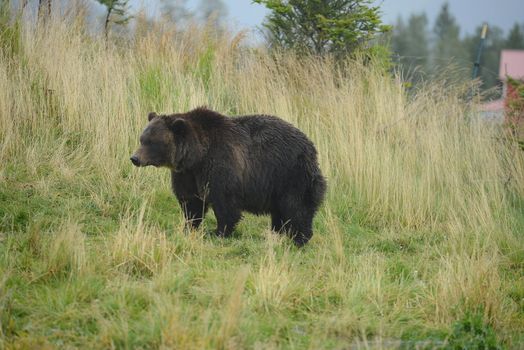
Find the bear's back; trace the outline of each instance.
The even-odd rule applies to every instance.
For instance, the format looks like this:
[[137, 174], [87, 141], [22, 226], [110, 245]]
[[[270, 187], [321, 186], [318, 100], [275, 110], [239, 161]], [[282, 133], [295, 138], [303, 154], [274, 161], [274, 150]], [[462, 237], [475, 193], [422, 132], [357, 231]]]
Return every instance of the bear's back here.
[[261, 152], [270, 151], [277, 154], [282, 153], [288, 156], [295, 156], [304, 152], [313, 152], [316, 154], [313, 144], [302, 131], [291, 124], [275, 116], [263, 115], [251, 115], [249, 116], [232, 117], [233, 122], [244, 131], [246, 135], [249, 135], [249, 147]]

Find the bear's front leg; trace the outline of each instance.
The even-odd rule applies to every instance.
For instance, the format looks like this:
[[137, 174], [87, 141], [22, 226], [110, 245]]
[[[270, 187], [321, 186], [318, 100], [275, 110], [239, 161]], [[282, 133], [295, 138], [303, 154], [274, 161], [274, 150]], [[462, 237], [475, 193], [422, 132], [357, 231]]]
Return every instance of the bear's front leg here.
[[[213, 210], [215, 214], [217, 221], [217, 227], [216, 232], [217, 236], [226, 237], [230, 236], [241, 217], [241, 212], [233, 206], [227, 204], [220, 201], [218, 203], [213, 201]], [[222, 199], [227, 200], [228, 199]]]
[[215, 187], [215, 190], [212, 189], [210, 195], [210, 201], [217, 220], [217, 227], [216, 232], [217, 236], [226, 237], [230, 236], [233, 230], [241, 217], [241, 212], [232, 194], [227, 195], [228, 192], [218, 191]]
[[223, 237], [229, 237], [241, 217], [241, 212], [237, 197], [236, 196], [240, 191], [240, 183], [237, 177], [226, 167], [216, 167], [213, 171], [210, 177], [209, 186], [209, 199], [217, 220], [217, 226], [216, 235]]
[[207, 211], [208, 207], [207, 203], [198, 198], [193, 198], [188, 200], [181, 200], [180, 202], [187, 224], [196, 229], [198, 228], [202, 221]]

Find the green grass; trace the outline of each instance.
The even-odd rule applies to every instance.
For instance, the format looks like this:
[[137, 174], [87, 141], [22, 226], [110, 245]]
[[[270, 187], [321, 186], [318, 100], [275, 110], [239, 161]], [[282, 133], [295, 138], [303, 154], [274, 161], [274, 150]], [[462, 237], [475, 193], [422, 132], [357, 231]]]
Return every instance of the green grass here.
[[[211, 236], [215, 220], [210, 214], [202, 231], [192, 232], [183, 229], [180, 209], [167, 187], [144, 185], [143, 193], [129, 194], [123, 190], [110, 197], [95, 187], [97, 179], [85, 174], [77, 175], [87, 180], [79, 184], [57, 181], [55, 175], [42, 175], [35, 181], [13, 170], [2, 185], [0, 211], [2, 217], [0, 255], [0, 264], [4, 277], [0, 294], [1, 322], [4, 345], [27, 347], [44, 346], [107, 347], [127, 348], [171, 346], [184, 348], [219, 347], [338, 348], [350, 344], [363, 346], [368, 341], [385, 346], [416, 346], [428, 341], [428, 348], [444, 345], [457, 350], [459, 344], [475, 344], [477, 335], [464, 335], [450, 325], [428, 324], [425, 312], [416, 302], [427, 292], [425, 284], [439, 263], [438, 248], [447, 240], [443, 235], [391, 230], [384, 232], [366, 228], [351, 220], [337, 220], [338, 236], [327, 231], [332, 224], [324, 207], [315, 221], [316, 236], [305, 249], [296, 249], [289, 240], [268, 232], [269, 218], [246, 215], [232, 238], [224, 240]], [[137, 224], [143, 226], [136, 241], [125, 234], [124, 240], [135, 242], [124, 246], [113, 243], [122, 225], [128, 225], [131, 236]], [[522, 305], [522, 285], [513, 285], [507, 296], [522, 306], [514, 317], [524, 316]], [[240, 291], [233, 302], [239, 309], [232, 316], [227, 307], [236, 283]], [[124, 188], [129, 179], [123, 177], [111, 186]], [[489, 344], [499, 344], [496, 334], [490, 333]], [[84, 243], [80, 249], [74, 231], [83, 236]], [[53, 247], [61, 233], [66, 237], [53, 251]], [[222, 329], [227, 319], [232, 325], [226, 332]], [[43, 193], [37, 182], [48, 182]], [[140, 222], [140, 209], [146, 199], [145, 210]], [[60, 227], [63, 222], [74, 222], [73, 226]], [[144, 244], [144, 236], [154, 242]], [[509, 275], [508, 284], [516, 277]], [[73, 240], [67, 240], [73, 231]]]

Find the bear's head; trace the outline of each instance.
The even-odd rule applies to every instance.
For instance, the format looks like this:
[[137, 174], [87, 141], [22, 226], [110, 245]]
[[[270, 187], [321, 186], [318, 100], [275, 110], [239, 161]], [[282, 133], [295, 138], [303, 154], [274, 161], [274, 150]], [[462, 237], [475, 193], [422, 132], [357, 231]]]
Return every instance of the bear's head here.
[[193, 122], [185, 114], [161, 115], [151, 112], [148, 116], [149, 122], [140, 137], [140, 146], [130, 159], [133, 164], [138, 167], [147, 166], [166, 167], [176, 172], [180, 172], [186, 170], [199, 163], [204, 156], [205, 148]]

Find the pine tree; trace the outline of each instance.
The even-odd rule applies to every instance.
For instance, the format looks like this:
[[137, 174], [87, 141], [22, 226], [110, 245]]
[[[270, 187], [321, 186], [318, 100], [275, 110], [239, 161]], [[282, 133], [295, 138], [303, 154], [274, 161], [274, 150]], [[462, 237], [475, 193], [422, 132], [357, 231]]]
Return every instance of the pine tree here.
[[524, 49], [524, 34], [521, 29], [517, 22], [516, 22], [510, 31], [507, 39], [505, 43], [505, 48], [510, 49]]
[[[40, 18], [44, 20], [45, 21], [49, 16], [50, 18], [52, 7], [52, 0], [39, 0], [38, 3], [38, 16], [39, 20]], [[25, 4], [23, 4], [23, 7], [25, 7]]]
[[371, 6], [372, 1], [368, 0], [254, 0], [254, 2], [265, 5], [271, 12], [267, 17], [264, 26], [267, 30], [267, 39], [271, 47], [290, 49], [321, 55], [331, 53], [338, 57], [342, 57], [353, 52], [357, 49], [363, 47], [378, 34], [386, 31], [390, 28], [382, 24], [379, 13], [379, 7]]
[[393, 27], [391, 38], [391, 47], [393, 52], [400, 57], [400, 59], [408, 54], [409, 49], [408, 30], [404, 21], [400, 15], [397, 19], [396, 23]]
[[404, 72], [404, 76], [408, 76], [415, 82], [421, 79], [428, 68], [429, 48], [428, 21], [426, 14], [415, 14], [411, 15], [406, 26], [402, 18], [399, 18], [396, 25], [394, 26], [391, 44], [393, 52], [397, 54], [399, 58], [398, 62], [402, 71]]
[[132, 18], [128, 13], [128, 4], [129, 0], [96, 0], [107, 7], [107, 11], [104, 23], [104, 29], [106, 40], [108, 36], [109, 28], [110, 23], [121, 25], [125, 25]]
[[160, 0], [162, 16], [168, 20], [175, 23], [184, 22], [193, 17], [193, 15], [187, 8], [186, 3], [187, 5], [187, 0]]
[[434, 27], [435, 43], [433, 51], [434, 66], [440, 66], [449, 64], [451, 62], [463, 64], [467, 54], [460, 40], [460, 28], [454, 17], [449, 10], [449, 4], [445, 3], [442, 7], [437, 19]]
[[227, 16], [227, 8], [222, 0], [200, 0], [200, 6], [199, 6], [203, 21], [207, 23], [211, 24], [215, 27], [221, 27], [224, 21]]

